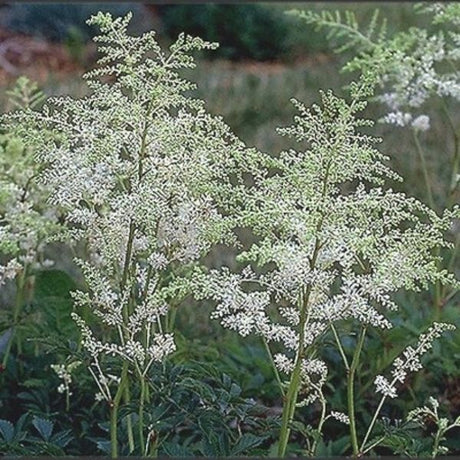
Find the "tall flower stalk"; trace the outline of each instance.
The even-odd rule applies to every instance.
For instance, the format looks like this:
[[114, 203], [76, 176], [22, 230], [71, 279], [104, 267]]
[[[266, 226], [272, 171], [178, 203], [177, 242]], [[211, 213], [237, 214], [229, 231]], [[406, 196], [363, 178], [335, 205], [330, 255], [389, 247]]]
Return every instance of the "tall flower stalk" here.
[[131, 415], [127, 416], [128, 451], [143, 455], [151, 453], [149, 440], [153, 437], [144, 425], [144, 409], [149, 400], [149, 374], [155, 362], [162, 362], [175, 350], [173, 317], [169, 306], [177, 306], [188, 293], [190, 268], [216, 243], [233, 241], [231, 218], [220, 215], [219, 207], [230, 181], [236, 158], [243, 155], [245, 147], [221, 120], [206, 113], [203, 102], [186, 95], [195, 85], [179, 76], [178, 70], [195, 66], [191, 51], [216, 48], [216, 44], [183, 35], [164, 52], [156, 42], [154, 31], [135, 38], [127, 33], [130, 16], [114, 19], [108, 14], [99, 13], [87, 22], [100, 28], [101, 34], [95, 38], [101, 54], [98, 67], [84, 75], [91, 93], [82, 99], [67, 97], [49, 98], [41, 111], [28, 110], [13, 114], [8, 120], [30, 145], [34, 146], [45, 168], [40, 178], [52, 191], [49, 202], [66, 210], [66, 242], [83, 242], [86, 247], [86, 258], [76, 258], [86, 282], [86, 289], [73, 292], [77, 311], [72, 314], [81, 330], [83, 347], [89, 355], [89, 369], [99, 389], [96, 399], [108, 401], [111, 414], [110, 430], [112, 457], [119, 456], [118, 426], [120, 405], [137, 398], [137, 431]]
[[[311, 11], [292, 11], [292, 13], [316, 28], [328, 30], [328, 37], [338, 42], [336, 52], [353, 51], [356, 55], [346, 63], [343, 70], [354, 71], [372, 68], [378, 84], [378, 93], [374, 99], [382, 104], [386, 113], [380, 121], [401, 129], [405, 128], [411, 131], [422, 174], [426, 200], [431, 208], [439, 211], [459, 201], [460, 131], [453, 119], [460, 97], [460, 72], [458, 67], [460, 38], [460, 6], [454, 2], [440, 3], [433, 2], [414, 5], [414, 13], [431, 15], [430, 29], [415, 27], [392, 34], [388, 34], [386, 18], [379, 18], [379, 9], [376, 9], [368, 26], [361, 25], [352, 11], [340, 12], [323, 11], [319, 13]], [[431, 128], [431, 119], [435, 115], [440, 116], [449, 133], [446, 138], [453, 146], [449, 159], [449, 179], [447, 189], [439, 191], [435, 189], [426, 152], [422, 145], [422, 139]], [[443, 308], [459, 291], [451, 290], [437, 282], [434, 286], [433, 293], [434, 319], [439, 320]], [[446, 268], [452, 269], [457, 259], [459, 240], [458, 232], [451, 230], [451, 238], [454, 242]], [[439, 114], [434, 114], [432, 100], [439, 100]], [[384, 59], [385, 65], [373, 65]]]
[[[259, 154], [259, 161], [252, 164], [253, 185], [246, 188], [238, 214], [240, 225], [251, 228], [259, 240], [237, 256], [246, 265], [240, 273], [233, 273], [226, 267], [201, 275], [200, 282], [201, 295], [213, 298], [218, 302], [213, 315], [223, 326], [234, 330], [243, 336], [254, 334], [262, 336], [277, 370], [287, 376], [278, 446], [278, 456], [285, 457], [297, 408], [319, 402], [322, 410], [314, 442], [308, 441], [308, 454], [313, 456], [324, 424], [331, 416], [349, 425], [353, 455], [359, 455], [367, 440], [361, 445], [358, 435], [355, 393], [356, 373], [361, 363], [367, 332], [374, 328], [386, 330], [394, 327], [386, 312], [398, 310], [391, 294], [402, 289], [417, 291], [437, 282], [448, 286], [456, 283], [453, 275], [437, 268], [437, 248], [451, 246], [443, 238], [458, 210], [446, 211], [441, 217], [417, 200], [383, 187], [386, 180], [400, 180], [399, 176], [385, 165], [387, 159], [374, 145], [380, 140], [361, 132], [362, 127], [372, 126], [373, 122], [358, 117], [372, 93], [375, 80], [371, 74], [364, 74], [360, 80], [350, 85], [350, 103], [329, 91], [321, 93], [321, 103], [308, 108], [298, 101], [293, 101], [299, 112], [292, 126], [278, 130], [281, 134], [294, 138], [304, 149], [281, 152], [276, 158]], [[322, 358], [322, 351], [330, 339], [335, 340], [347, 374], [348, 414], [342, 414], [327, 404], [327, 364]], [[451, 325], [438, 324], [422, 341], [425, 345], [415, 350], [416, 360], [429, 349], [428, 344]], [[398, 361], [395, 365], [400, 371], [388, 387], [395, 391], [395, 383], [403, 381], [408, 371], [418, 370], [420, 366]], [[352, 359], [348, 358], [342, 345], [344, 324], [355, 338], [355, 347]], [[379, 392], [384, 378], [380, 376], [376, 383]]]

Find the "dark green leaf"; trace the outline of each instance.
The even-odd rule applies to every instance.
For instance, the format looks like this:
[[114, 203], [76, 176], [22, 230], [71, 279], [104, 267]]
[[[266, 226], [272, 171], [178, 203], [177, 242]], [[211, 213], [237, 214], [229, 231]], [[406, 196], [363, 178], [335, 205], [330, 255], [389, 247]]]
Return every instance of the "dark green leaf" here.
[[14, 438], [14, 427], [12, 423], [6, 420], [0, 419], [0, 432], [4, 440], [8, 443], [12, 442]]
[[53, 430], [54, 425], [51, 421], [35, 416], [34, 417], [32, 421], [32, 422], [34, 426], [40, 434], [45, 441], [49, 441]]
[[110, 441], [106, 440], [101, 440], [97, 441], [97, 448], [106, 454], [110, 454], [111, 452], [111, 445]]
[[239, 440], [232, 450], [230, 455], [235, 456], [244, 454], [248, 450], [257, 446], [261, 444], [267, 437], [256, 436], [250, 433], [245, 433]]
[[66, 430], [55, 434], [51, 439], [52, 443], [62, 448], [66, 447], [73, 438], [71, 430]]
[[171, 442], [167, 442], [162, 444], [162, 449], [165, 455], [169, 456], [170, 457], [186, 457], [193, 456], [193, 453], [187, 449], [187, 448], [176, 443]]

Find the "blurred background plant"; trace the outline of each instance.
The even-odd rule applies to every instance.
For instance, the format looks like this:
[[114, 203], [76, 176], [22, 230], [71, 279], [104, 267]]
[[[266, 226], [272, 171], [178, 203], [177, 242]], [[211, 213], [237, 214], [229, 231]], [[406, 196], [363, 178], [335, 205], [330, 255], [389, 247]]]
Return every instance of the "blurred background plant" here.
[[[247, 144], [274, 153], [292, 146], [288, 139], [276, 135], [274, 128], [291, 123], [294, 110], [288, 99], [295, 97], [308, 105], [318, 99], [318, 89], [334, 88], [339, 94], [350, 78], [339, 70], [357, 53], [352, 49], [336, 55], [325, 30], [315, 31], [315, 27], [284, 13], [292, 8], [315, 11], [353, 10], [358, 24], [369, 24], [376, 7], [376, 3], [276, 2], [226, 6], [226, 14], [237, 25], [228, 29], [221, 23], [226, 19], [219, 4], [209, 13], [203, 5], [103, 4], [103, 10], [119, 14], [133, 9], [133, 33], [154, 28], [162, 45], [176, 38], [170, 28], [186, 30], [201, 26], [204, 33], [219, 34], [219, 29], [230, 35], [231, 46], [225, 50], [225, 35], [218, 36], [224, 54], [205, 53], [199, 60], [197, 70], [185, 77], [197, 82], [196, 96], [205, 99], [208, 111], [220, 115]], [[108, 439], [107, 426], [100, 423], [107, 418], [109, 408], [84, 396], [96, 392], [93, 382], [84, 373], [85, 358], [77, 351], [78, 332], [70, 318], [72, 303], [69, 293], [81, 281], [68, 253], [61, 247], [49, 248], [50, 257], [57, 261], [53, 270], [41, 270], [36, 274], [34, 292], [28, 304], [24, 306], [24, 336], [39, 339], [24, 341], [20, 355], [13, 349], [13, 359], [1, 375], [0, 400], [1, 417], [14, 425], [20, 439], [25, 433], [39, 439], [40, 433], [32, 423], [34, 415], [54, 423], [50, 437], [70, 429], [73, 438], [65, 447], [66, 454], [94, 454], [94, 445], [102, 455]], [[78, 98], [87, 92], [79, 77], [97, 57], [89, 40], [92, 32], [82, 25], [94, 4], [12, 4], [0, 4], [0, 110], [12, 109], [6, 90], [12, 90], [19, 75], [28, 75], [48, 95], [69, 94]], [[185, 366], [191, 360], [209, 363], [240, 386], [242, 399], [254, 398], [259, 405], [270, 408], [268, 415], [276, 420], [281, 406], [275, 377], [265, 359], [264, 345], [256, 338], [244, 341], [208, 318], [213, 306], [208, 302], [197, 304], [186, 298], [176, 319], [181, 336], [171, 366]], [[380, 423], [379, 430], [393, 429], [407, 411], [424, 405], [430, 396], [435, 396], [453, 421], [460, 413], [460, 333], [454, 332], [451, 341], [438, 341], [426, 361], [426, 369], [408, 379], [401, 397], [387, 406], [382, 413], [389, 421]], [[357, 371], [359, 381], [371, 381], [387, 367], [406, 344], [425, 330], [432, 312], [432, 296], [424, 294], [396, 295], [401, 308], [398, 327], [383, 336], [373, 333], [364, 352], [363, 362], [373, 364]], [[441, 98], [430, 98], [427, 103], [430, 113], [430, 130], [419, 133], [432, 192], [436, 202], [449, 185], [451, 174], [451, 155], [454, 145], [451, 130], [446, 123]], [[406, 180], [391, 185], [426, 202], [426, 185], [421, 164], [411, 131], [380, 123], [376, 130], [384, 139], [383, 150], [391, 156], [390, 165]], [[388, 38], [415, 26], [433, 31], [429, 14], [414, 14], [411, 3], [391, 3], [378, 4], [382, 17], [386, 17]], [[349, 451], [347, 428], [338, 422], [331, 422], [318, 446], [317, 455], [341, 455]], [[69, 354], [84, 364], [74, 370], [69, 412], [65, 410], [65, 395], [57, 392], [60, 380], [50, 365], [64, 362]], [[192, 421], [185, 430], [170, 431], [169, 438], [198, 456], [207, 432]], [[290, 451], [302, 453], [302, 435], [320, 414], [320, 406], [313, 406], [310, 410], [300, 411]], [[395, 433], [396, 442], [379, 450], [379, 454], [420, 452], [421, 447], [409, 449], [413, 442], [411, 431]], [[341, 385], [343, 375], [331, 368], [328, 385], [334, 407], [346, 409], [346, 396]], [[357, 396], [356, 414], [368, 423], [374, 407], [372, 388], [364, 385]], [[233, 251], [220, 245], [204, 261], [210, 268], [233, 263]], [[264, 17], [266, 32], [244, 29], [239, 23], [243, 6], [251, 13], [247, 25], [259, 14]], [[457, 299], [453, 298], [440, 312], [440, 320], [460, 325]], [[450, 453], [460, 453], [460, 428], [454, 427], [445, 434]], [[8, 282], [1, 287], [3, 315], [9, 315], [4, 303], [14, 299], [15, 283]], [[425, 436], [426, 452], [430, 451], [430, 435], [436, 429], [428, 422], [424, 428], [412, 426], [417, 436]], [[244, 455], [270, 452], [275, 435], [246, 451]], [[383, 116], [383, 105], [375, 103], [367, 107], [365, 116], [376, 119]], [[460, 113], [451, 100], [447, 102], [454, 127], [460, 125]], [[19, 453], [10, 444], [0, 444], [1, 453]], [[328, 361], [340, 363], [340, 356], [330, 347]], [[238, 437], [235, 430], [229, 434], [228, 445], [236, 445]], [[0, 431], [10, 437], [10, 424], [1, 422]], [[344, 341], [345, 352], [353, 353], [354, 341]], [[10, 318], [1, 324], [3, 333], [11, 327]], [[445, 23], [435, 26], [447, 34], [450, 29]], [[58, 39], [46, 36], [47, 27], [51, 28]], [[274, 48], [252, 51], [257, 44]], [[203, 25], [203, 17], [210, 18], [216, 23]], [[47, 23], [53, 9], [55, 21]], [[273, 44], [271, 32], [281, 42]], [[166, 14], [169, 7], [171, 22], [167, 23]], [[213, 406], [219, 415], [217, 397]], [[0, 345], [4, 349], [6, 341], [3, 335]], [[176, 12], [189, 7], [188, 14]], [[210, 386], [219, 388], [215, 378]], [[452, 268], [458, 273], [457, 261]]]
[[73, 35], [78, 35], [81, 42], [86, 43], [90, 41], [96, 33], [96, 29], [85, 22], [91, 16], [102, 10], [110, 12], [115, 16], [125, 15], [128, 11], [132, 11], [136, 18], [136, 22], [133, 26], [138, 31], [142, 31], [147, 26], [142, 24], [142, 15], [144, 7], [140, 4], [116, 3], [96, 3], [55, 3], [47, 4], [25, 3], [14, 3], [8, 6], [3, 12], [0, 25], [8, 30], [46, 39], [55, 42], [65, 43]]
[[160, 5], [158, 11], [162, 18], [165, 33], [169, 36], [176, 36], [182, 31], [191, 35], [222, 44], [217, 52], [212, 54], [213, 58], [222, 58], [234, 60], [254, 59], [260, 61], [272, 60], [283, 56], [287, 51], [285, 41], [288, 31], [287, 20], [280, 18], [276, 11], [259, 4], [249, 4], [240, 4], [235, 9], [235, 5], [206, 4]]
[[[34, 296], [36, 275], [55, 263], [45, 256], [46, 245], [60, 230], [58, 209], [46, 202], [47, 198], [48, 188], [42, 184], [37, 183], [37, 178], [40, 172], [41, 165], [35, 161], [33, 149], [26, 147], [22, 139], [10, 132], [4, 130], [0, 135], [0, 218], [2, 224], [0, 228], [0, 253], [3, 259], [0, 268], [0, 285], [4, 286], [7, 281], [15, 281], [14, 293], [10, 298], [4, 297], [3, 301], [12, 304], [11, 308], [1, 309], [1, 321], [3, 333], [0, 337], [2, 361], [2, 368], [7, 367], [11, 349], [14, 343], [18, 354], [22, 353], [23, 338], [28, 336], [22, 330], [25, 324], [33, 322], [22, 308], [30, 305]], [[17, 108], [27, 110], [39, 107], [43, 101], [44, 95], [38, 88], [36, 83], [31, 82], [24, 76], [17, 80], [16, 86], [8, 93], [10, 104]]]
[[[424, 200], [439, 213], [459, 201], [460, 129], [454, 114], [458, 113], [460, 98], [460, 73], [458, 69], [460, 38], [460, 5], [455, 3], [439, 4], [414, 4], [414, 14], [424, 15], [431, 20], [428, 27], [414, 27], [388, 34], [388, 18], [380, 16], [377, 8], [366, 26], [359, 22], [354, 12], [349, 10], [331, 12], [326, 10], [321, 12], [292, 10], [291, 14], [319, 30], [325, 30], [330, 41], [338, 53], [348, 51], [351, 55], [342, 71], [361, 72], [371, 68], [378, 80], [380, 89], [374, 100], [383, 105], [381, 122], [394, 126], [396, 132], [405, 127], [412, 136], [413, 150], [417, 153], [424, 186]], [[428, 166], [426, 148], [424, 144], [426, 132], [430, 130], [431, 117], [435, 114], [432, 109], [432, 100], [436, 99], [442, 110], [437, 114], [447, 129], [447, 139], [442, 145], [449, 166], [443, 172], [443, 187], [433, 187]], [[456, 290], [448, 290], [436, 283], [432, 293], [435, 318], [439, 318], [441, 309], [458, 294]], [[450, 237], [454, 247], [445, 255], [446, 265], [450, 270], [455, 265], [460, 235], [458, 228], [453, 227]], [[385, 65], [378, 65], [384, 59]]]

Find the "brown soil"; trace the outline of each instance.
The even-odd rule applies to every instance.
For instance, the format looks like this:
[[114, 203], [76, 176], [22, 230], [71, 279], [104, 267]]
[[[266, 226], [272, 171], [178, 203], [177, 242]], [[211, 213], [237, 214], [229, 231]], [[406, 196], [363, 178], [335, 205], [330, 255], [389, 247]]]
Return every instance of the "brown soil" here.
[[[43, 39], [2, 29], [0, 29], [0, 86], [7, 85], [21, 75], [25, 75], [40, 84], [46, 81], [51, 74], [55, 80], [65, 79], [71, 74], [81, 74], [95, 58], [95, 45], [91, 43], [85, 47], [82, 62], [77, 62], [69, 53], [68, 48], [64, 45], [47, 41]], [[288, 64], [278, 61], [269, 62], [247, 61], [238, 62], [226, 61], [220, 61], [224, 65], [231, 69], [236, 68], [242, 69], [249, 73], [257, 75], [282, 73], [288, 66], [297, 66], [307, 64], [321, 64], [333, 59], [330, 55], [320, 53], [302, 58], [296, 62]]]
[[[53, 78], [60, 79], [73, 73], [81, 73], [83, 70], [82, 66], [73, 59], [69, 54], [65, 46], [61, 44], [52, 43], [42, 39], [1, 29], [0, 30], [0, 85], [8, 84], [21, 75], [26, 75], [30, 78], [40, 83], [46, 80], [51, 73]], [[83, 54], [88, 55], [91, 51], [91, 47]]]

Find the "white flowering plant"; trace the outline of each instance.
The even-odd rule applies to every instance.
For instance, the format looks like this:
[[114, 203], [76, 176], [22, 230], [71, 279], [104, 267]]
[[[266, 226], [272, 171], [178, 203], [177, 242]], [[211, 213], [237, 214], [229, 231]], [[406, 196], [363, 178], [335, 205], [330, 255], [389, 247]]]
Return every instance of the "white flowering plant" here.
[[[435, 251], [440, 247], [451, 247], [443, 237], [459, 214], [458, 206], [440, 216], [419, 201], [384, 186], [385, 181], [401, 179], [385, 163], [387, 158], [374, 146], [379, 140], [361, 131], [363, 127], [372, 126], [372, 122], [357, 116], [364, 108], [375, 84], [375, 76], [365, 73], [360, 80], [351, 84], [350, 103], [329, 91], [321, 93], [321, 103], [308, 108], [298, 101], [292, 100], [299, 113], [290, 127], [279, 129], [280, 134], [294, 138], [304, 149], [284, 151], [274, 158], [260, 154], [259, 163], [253, 163], [253, 186], [248, 188], [239, 212], [239, 224], [251, 228], [259, 240], [237, 256], [245, 266], [240, 273], [233, 273], [226, 267], [203, 275], [199, 282], [199, 295], [212, 297], [218, 303], [213, 315], [225, 327], [236, 331], [243, 337], [252, 334], [261, 336], [274, 367], [283, 399], [283, 413], [277, 455], [285, 456], [292, 425], [297, 408], [319, 402], [322, 408], [315, 435], [307, 444], [307, 453], [314, 456], [324, 421], [331, 417], [349, 424], [353, 455], [361, 455], [378, 445], [368, 441], [385, 399], [397, 397], [397, 385], [404, 382], [408, 373], [422, 368], [420, 359], [442, 333], [453, 328], [450, 324], [436, 323], [420, 338], [415, 348], [410, 346], [394, 362], [391, 381], [379, 374], [375, 379], [376, 391], [381, 398], [361, 444], [357, 438], [354, 382], [367, 332], [372, 329], [387, 330], [394, 327], [389, 315], [399, 308], [391, 296], [401, 290], [419, 291], [436, 282], [446, 285], [459, 286], [454, 275], [438, 267], [439, 257]], [[336, 408], [329, 407], [326, 387], [328, 368], [321, 351], [331, 338], [341, 356], [347, 377], [347, 414], [338, 414]], [[349, 334], [356, 339], [351, 359], [346, 355], [342, 342]], [[288, 377], [286, 383], [279, 373]]]
[[[0, 287], [4, 287], [8, 281], [15, 281], [16, 289], [13, 307], [2, 311], [2, 316], [6, 316], [2, 322], [7, 329], [2, 335], [8, 341], [1, 360], [4, 369], [7, 365], [12, 347], [15, 342], [20, 354], [22, 346], [20, 326], [23, 305], [33, 298], [34, 281], [37, 271], [48, 268], [53, 265], [53, 261], [45, 257], [45, 247], [60, 232], [59, 211], [57, 207], [46, 202], [49, 191], [48, 186], [37, 183], [43, 165], [35, 159], [35, 150], [12, 131], [2, 126], [0, 137], [0, 254], [2, 258], [0, 265]], [[45, 97], [36, 84], [25, 77], [20, 77], [12, 90], [8, 92], [10, 105], [19, 110], [39, 108]]]
[[[378, 85], [378, 92], [374, 99], [385, 107], [385, 114], [379, 121], [400, 128], [410, 129], [422, 173], [426, 199], [431, 208], [439, 211], [459, 201], [460, 133], [456, 116], [460, 99], [460, 73], [458, 69], [460, 36], [460, 6], [454, 2], [426, 2], [413, 4], [414, 14], [430, 15], [430, 27], [412, 27], [389, 34], [386, 17], [380, 19], [379, 10], [375, 10], [367, 26], [361, 25], [352, 11], [334, 12], [326, 10], [321, 12], [294, 10], [290, 12], [318, 30], [323, 29], [327, 31], [329, 39], [337, 44], [336, 51], [352, 53], [342, 70], [353, 72], [373, 69]], [[428, 152], [423, 143], [425, 132], [429, 130], [433, 119], [439, 119], [448, 129], [449, 134], [443, 142], [444, 149], [449, 152], [446, 163], [449, 180], [447, 189], [435, 192], [428, 162]], [[442, 308], [459, 292], [435, 282], [433, 295], [434, 317], [439, 320]], [[450, 238], [456, 242], [445, 265], [450, 271], [455, 266], [459, 242], [459, 232], [453, 226]], [[383, 59], [386, 65], [380, 65]]]
[[[311, 11], [290, 11], [294, 14], [318, 29], [327, 28], [329, 39], [342, 43], [335, 48], [337, 52], [352, 51], [355, 55], [345, 66], [345, 71], [359, 70], [386, 55], [386, 65], [379, 68], [378, 81], [383, 93], [376, 98], [385, 104], [389, 110], [382, 121], [399, 126], [410, 126], [417, 131], [427, 131], [430, 127], [430, 117], [422, 111], [431, 97], [452, 98], [458, 102], [460, 95], [459, 73], [455, 65], [459, 58], [458, 47], [460, 42], [459, 21], [460, 11], [457, 3], [434, 3], [428, 4], [424, 3], [414, 4], [414, 14], [431, 14], [431, 31], [416, 26], [404, 31], [399, 31], [392, 36], [388, 35], [386, 18], [379, 19], [379, 9], [375, 10], [371, 20], [366, 28], [359, 24], [355, 14], [349, 10], [344, 13], [325, 11], [318, 13]], [[440, 29], [439, 25], [447, 25], [449, 32]]]
[[444, 456], [450, 453], [447, 441], [446, 434], [452, 430], [458, 429], [460, 425], [460, 418], [456, 417], [453, 421], [451, 417], [440, 414], [446, 410], [437, 398], [429, 397], [427, 405], [415, 408], [408, 413], [405, 419], [401, 419], [392, 421], [389, 419], [383, 419], [383, 437], [382, 446], [390, 448], [395, 454], [413, 458], [435, 458], [439, 456]]
[[[196, 67], [191, 53], [216, 48], [216, 44], [182, 34], [164, 51], [152, 31], [136, 37], [127, 33], [131, 16], [117, 18], [101, 12], [87, 22], [98, 28], [99, 66], [83, 75], [90, 93], [82, 98], [63, 97], [37, 98], [2, 118], [2, 127], [33, 155], [37, 200], [23, 194], [28, 182], [19, 189], [2, 182], [2, 200], [12, 189], [11, 210], [21, 206], [18, 193], [25, 195], [35, 222], [49, 222], [47, 209], [58, 210], [63, 225], [47, 227], [43, 239], [62, 241], [73, 249], [83, 282], [72, 294], [74, 309], [72, 315], [81, 335], [65, 365], [53, 359], [45, 368], [60, 382], [56, 392], [65, 395], [66, 415], [73, 410], [87, 420], [86, 433], [100, 450], [113, 455], [238, 455], [249, 452], [283, 456], [293, 452], [292, 434], [298, 430], [302, 455], [316, 456], [324, 443], [324, 429], [341, 423], [347, 431], [347, 445], [355, 457], [375, 452], [376, 447], [389, 445], [389, 434], [380, 430], [384, 404], [396, 398], [414, 373], [420, 371], [434, 341], [455, 328], [451, 323], [436, 321], [400, 351], [389, 367], [370, 375], [362, 370], [376, 357], [365, 349], [374, 337], [383, 338], [399, 325], [398, 292], [421, 292], [434, 284], [443, 289], [458, 289], [456, 276], [442, 267], [441, 249], [454, 249], [446, 237], [460, 211], [457, 205], [438, 213], [421, 202], [393, 189], [402, 178], [388, 166], [388, 158], [376, 147], [380, 140], [369, 133], [374, 123], [361, 115], [397, 53], [383, 45], [368, 59], [356, 62], [363, 76], [350, 84], [349, 98], [338, 97], [333, 91], [321, 91], [321, 101], [309, 107], [293, 98], [296, 114], [293, 124], [277, 131], [299, 147], [273, 155], [246, 147], [220, 118], [207, 113], [204, 102], [190, 96], [195, 85], [181, 76], [182, 71]], [[188, 363], [176, 366], [178, 335], [175, 315], [192, 293], [197, 300], [212, 299], [215, 303], [211, 317], [243, 337], [256, 336], [265, 354], [261, 367], [269, 363], [282, 405], [277, 423], [267, 407], [256, 421], [258, 402], [240, 397], [243, 389], [217, 369], [219, 364]], [[0, 420], [0, 450], [24, 454], [22, 418], [15, 429], [8, 420]], [[52, 435], [53, 423], [44, 419], [33, 424], [47, 445], [36, 452], [62, 454], [70, 433]], [[235, 266], [207, 269], [202, 261], [219, 243], [237, 252], [238, 271]], [[367, 419], [357, 412], [362, 373], [377, 398]], [[91, 395], [91, 414], [110, 412], [110, 421], [99, 423], [79, 409], [79, 387]], [[431, 455], [444, 453], [443, 434], [457, 426], [438, 417], [439, 425]], [[334, 397], [330, 374], [340, 366], [340, 383], [346, 390], [346, 403]], [[5, 249], [16, 236], [9, 209], [1, 228]], [[424, 113], [410, 121], [415, 134], [430, 125]], [[12, 261], [0, 271], [8, 279], [25, 270]], [[26, 393], [30, 411], [51, 413], [52, 402], [37, 409], [33, 395]], [[27, 262], [28, 246], [18, 242], [18, 262]], [[432, 409], [426, 407], [409, 414], [409, 420], [419, 420]], [[305, 427], [298, 415], [314, 413], [315, 422]], [[33, 254], [35, 264], [43, 248], [41, 233]], [[19, 235], [23, 238], [29, 221], [24, 217]], [[42, 384], [31, 378], [26, 382], [32, 390]], [[97, 435], [99, 428], [109, 433], [110, 441]], [[79, 378], [87, 369], [91, 383]], [[34, 201], [46, 206], [35, 213]], [[253, 238], [236, 238], [247, 230]], [[266, 440], [279, 438], [270, 448]]]
[[174, 335], [174, 311], [186, 294], [190, 269], [215, 243], [233, 241], [231, 216], [222, 216], [218, 209], [229, 185], [235, 159], [245, 152], [244, 144], [235, 137], [221, 119], [206, 113], [203, 102], [186, 95], [195, 85], [179, 76], [178, 70], [195, 67], [191, 51], [214, 49], [216, 44], [181, 34], [165, 53], [156, 41], [154, 31], [137, 37], [128, 34], [127, 29], [131, 16], [113, 19], [110, 14], [99, 13], [87, 22], [100, 28], [101, 34], [95, 38], [101, 54], [98, 67], [84, 75], [91, 93], [83, 98], [59, 97], [49, 98], [41, 110], [26, 109], [9, 114], [3, 121], [33, 150], [44, 167], [39, 179], [51, 192], [47, 202], [63, 210], [66, 226], [63, 238], [70, 245], [85, 244], [85, 255], [76, 259], [87, 287], [73, 293], [76, 310], [72, 315], [80, 328], [83, 348], [91, 355], [89, 369], [99, 389], [96, 399], [107, 401], [111, 408], [112, 456], [118, 455], [117, 427], [119, 403], [131, 401], [131, 380], [140, 385], [138, 409], [138, 436], [135, 441], [130, 415], [128, 421], [130, 452], [148, 453], [151, 445], [145, 442], [143, 417], [144, 403], [149, 400], [148, 373], [153, 363], [162, 361], [175, 350]]

